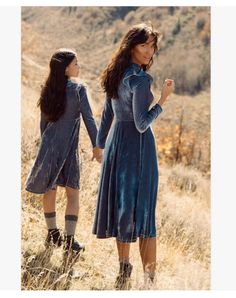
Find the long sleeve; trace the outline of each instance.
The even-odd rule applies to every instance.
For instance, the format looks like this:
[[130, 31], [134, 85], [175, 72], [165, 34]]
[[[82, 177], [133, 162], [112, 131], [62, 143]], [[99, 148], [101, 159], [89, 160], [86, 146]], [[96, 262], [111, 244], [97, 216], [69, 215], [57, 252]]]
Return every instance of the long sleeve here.
[[112, 109], [111, 100], [107, 98], [106, 98], [102, 115], [101, 122], [98, 133], [96, 142], [98, 147], [104, 149], [107, 137], [108, 134], [113, 120], [114, 114]]
[[162, 111], [161, 105], [157, 104], [156, 104], [149, 110], [150, 97], [152, 97], [152, 94], [150, 88], [150, 83], [148, 78], [146, 77], [139, 77], [138, 79], [138, 83], [135, 83], [133, 88], [132, 89], [133, 94], [132, 105], [133, 112], [135, 125], [138, 131], [141, 133], [145, 132], [149, 127], [151, 123], [155, 120]]
[[82, 86], [79, 92], [80, 94], [80, 108], [83, 120], [85, 124], [87, 130], [93, 147], [96, 147], [96, 143], [97, 129], [90, 105], [88, 99], [86, 90], [84, 86]]
[[40, 133], [42, 138], [43, 133], [45, 130], [47, 126], [48, 122], [46, 119], [45, 115], [41, 112], [40, 119]]

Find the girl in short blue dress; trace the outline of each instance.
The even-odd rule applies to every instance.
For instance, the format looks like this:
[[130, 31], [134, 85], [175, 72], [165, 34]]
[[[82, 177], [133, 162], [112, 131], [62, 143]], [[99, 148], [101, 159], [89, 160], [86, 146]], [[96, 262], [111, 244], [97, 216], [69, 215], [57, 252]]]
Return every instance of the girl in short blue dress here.
[[[38, 153], [26, 183], [26, 190], [36, 194], [43, 194], [43, 202], [44, 214], [48, 230], [48, 232], [45, 242], [46, 247], [53, 246], [61, 246], [64, 239], [64, 248], [66, 253], [71, 252], [77, 254], [84, 249], [84, 245], [78, 243], [74, 238], [79, 209], [79, 182], [80, 178], [78, 146], [81, 114], [83, 119], [91, 141], [93, 149], [93, 157], [99, 161], [101, 158], [101, 150], [96, 147], [96, 140], [97, 130], [87, 96], [86, 89], [83, 85], [72, 81], [70, 77], [77, 77], [79, 73], [79, 69], [76, 52], [68, 49], [61, 49], [52, 55], [50, 63], [50, 72], [47, 81], [42, 89], [39, 104], [41, 111], [41, 120], [40, 124], [41, 136], [41, 141]], [[65, 187], [67, 198], [67, 204], [65, 214], [65, 236], [63, 236], [57, 226], [56, 219], [56, 194], [57, 186], [61, 186]]]
[[[124, 37], [118, 50], [112, 60], [103, 73], [102, 78], [102, 85], [106, 94], [106, 99], [100, 126], [97, 137], [97, 145], [100, 149], [105, 147], [93, 232], [99, 238], [116, 237], [120, 266], [120, 270], [115, 283], [117, 289], [129, 289], [132, 266], [129, 261], [130, 242], [135, 242], [139, 237], [140, 251], [144, 272], [148, 274], [148, 278], [153, 282], [154, 278], [156, 257], [156, 236], [155, 213], [158, 185], [158, 168], [154, 136], [150, 125], [162, 113], [162, 105], [172, 90], [173, 80], [166, 80], [162, 91], [162, 95], [158, 103], [152, 105], [154, 98], [150, 88], [153, 80], [146, 71], [152, 65], [153, 56], [156, 51], [159, 34], [145, 24], [132, 27]], [[113, 119], [114, 123], [111, 129]]]

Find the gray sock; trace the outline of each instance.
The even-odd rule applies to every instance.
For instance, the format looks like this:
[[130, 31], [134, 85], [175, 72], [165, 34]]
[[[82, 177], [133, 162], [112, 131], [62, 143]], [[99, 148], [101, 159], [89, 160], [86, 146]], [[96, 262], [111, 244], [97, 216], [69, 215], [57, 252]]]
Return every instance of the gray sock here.
[[44, 213], [45, 219], [47, 226], [48, 229], [55, 229], [57, 228], [56, 223], [56, 212], [52, 212], [50, 213]]
[[75, 231], [78, 219], [78, 216], [74, 215], [65, 215], [65, 233], [67, 236], [71, 236], [75, 234]]

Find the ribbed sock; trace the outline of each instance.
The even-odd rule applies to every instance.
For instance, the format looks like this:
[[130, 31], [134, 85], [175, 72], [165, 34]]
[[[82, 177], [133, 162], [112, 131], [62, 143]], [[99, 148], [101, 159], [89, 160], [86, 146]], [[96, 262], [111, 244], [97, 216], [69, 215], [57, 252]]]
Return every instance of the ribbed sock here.
[[67, 236], [71, 236], [75, 234], [75, 231], [78, 219], [78, 216], [74, 215], [65, 215], [65, 233]]
[[44, 213], [46, 223], [47, 227], [49, 230], [56, 229], [57, 229], [56, 220], [56, 212], [52, 212], [50, 213]]

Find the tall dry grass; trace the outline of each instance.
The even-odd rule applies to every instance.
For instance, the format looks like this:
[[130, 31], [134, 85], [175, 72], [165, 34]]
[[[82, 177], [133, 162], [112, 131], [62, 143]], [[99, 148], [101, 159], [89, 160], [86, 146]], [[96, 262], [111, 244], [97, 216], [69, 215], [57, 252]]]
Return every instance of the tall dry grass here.
[[[158, 153], [160, 177], [156, 218], [158, 236], [157, 241], [157, 270], [156, 279], [153, 285], [145, 284], [137, 243], [131, 244], [131, 262], [134, 266], [132, 277], [132, 290], [154, 289], [177, 290], [205, 290], [210, 288], [210, 105], [209, 78], [210, 28], [209, 7], [176, 7], [176, 9], [147, 7], [126, 8], [106, 7], [63, 8], [59, 7], [24, 7], [22, 11], [22, 104], [21, 110], [22, 146], [22, 206], [22, 289], [27, 290], [113, 290], [115, 277], [118, 271], [118, 262], [114, 239], [98, 240], [91, 233], [95, 210], [100, 171], [100, 165], [91, 160], [91, 145], [85, 129], [82, 124], [80, 135], [81, 188], [80, 193], [80, 211], [76, 237], [86, 245], [86, 250], [76, 263], [65, 263], [62, 248], [46, 251], [43, 244], [47, 232], [45, 224], [40, 196], [27, 193], [24, 189], [26, 179], [35, 158], [40, 140], [39, 133], [39, 114], [36, 104], [40, 89], [48, 70], [48, 60], [53, 51], [60, 47], [72, 47], [78, 51], [81, 68], [80, 76], [89, 86], [90, 101], [95, 117], [99, 120], [103, 104], [102, 100], [103, 96], [98, 79], [100, 73], [107, 63], [127, 27], [142, 21], [147, 21], [147, 16], [163, 34], [160, 51], [151, 70], [154, 81], [153, 85], [155, 98], [158, 98], [161, 85], [166, 77], [174, 77], [179, 95], [172, 95], [165, 104], [164, 111], [153, 125]], [[64, 190], [59, 187], [57, 197], [57, 212], [58, 226], [64, 230], [64, 214], [66, 199]]]
[[[32, 89], [23, 86], [22, 91], [22, 236], [22, 290], [44, 290], [48, 289], [61, 290], [69, 289], [74, 290], [114, 290], [114, 282], [118, 269], [118, 261], [114, 239], [97, 240], [91, 232], [95, 209], [100, 170], [100, 165], [91, 160], [91, 146], [84, 126], [82, 126], [80, 139], [81, 169], [80, 214], [76, 233], [76, 237], [86, 245], [86, 250], [78, 261], [74, 264], [65, 264], [63, 260], [63, 252], [61, 248], [45, 251], [43, 243], [46, 236], [46, 229], [40, 196], [25, 192], [24, 187], [27, 175], [31, 167], [36, 154], [39, 143], [38, 111], [36, 105], [37, 92], [33, 92]], [[196, 169], [187, 167], [180, 164], [170, 167], [160, 163], [159, 167], [160, 173], [160, 179], [157, 210], [157, 273], [154, 285], [145, 284], [142, 270], [142, 266], [138, 251], [138, 243], [131, 244], [131, 261], [134, 266], [132, 277], [132, 290], [155, 289], [181, 290], [185, 289], [191, 290], [196, 289], [201, 290], [210, 288], [210, 217], [209, 178]], [[66, 198], [63, 188], [59, 188], [57, 199], [57, 215], [59, 228], [64, 229], [64, 214]]]

